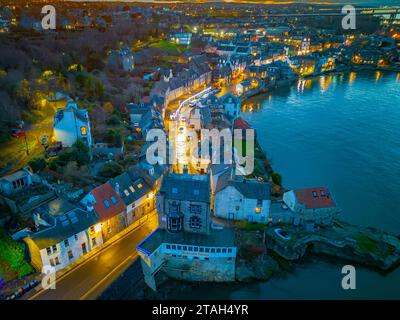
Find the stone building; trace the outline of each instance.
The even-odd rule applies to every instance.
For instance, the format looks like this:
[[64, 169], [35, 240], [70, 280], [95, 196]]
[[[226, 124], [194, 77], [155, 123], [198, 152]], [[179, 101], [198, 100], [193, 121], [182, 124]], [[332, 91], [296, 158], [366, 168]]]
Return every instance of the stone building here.
[[162, 270], [170, 277], [190, 281], [235, 281], [235, 266], [236, 252], [234, 230], [230, 229], [212, 228], [210, 213], [210, 182], [209, 175], [169, 174], [164, 180], [157, 197], [157, 206], [159, 218], [159, 228], [142, 241], [137, 247], [141, 260], [145, 281], [153, 290], [157, 290], [156, 277], [157, 272]]

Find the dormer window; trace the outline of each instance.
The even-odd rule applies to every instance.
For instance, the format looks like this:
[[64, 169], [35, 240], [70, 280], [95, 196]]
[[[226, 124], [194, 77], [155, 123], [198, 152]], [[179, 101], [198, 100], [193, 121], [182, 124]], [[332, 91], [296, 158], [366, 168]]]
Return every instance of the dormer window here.
[[115, 197], [113, 196], [110, 197], [110, 198], [113, 204], [116, 205], [117, 203], [117, 201]]
[[110, 208], [110, 204], [108, 200], [106, 199], [104, 200], [103, 201], [103, 202], [106, 207], [106, 208]]
[[317, 191], [313, 191], [312, 194], [315, 199], [316, 197], [317, 199], [318, 195]]

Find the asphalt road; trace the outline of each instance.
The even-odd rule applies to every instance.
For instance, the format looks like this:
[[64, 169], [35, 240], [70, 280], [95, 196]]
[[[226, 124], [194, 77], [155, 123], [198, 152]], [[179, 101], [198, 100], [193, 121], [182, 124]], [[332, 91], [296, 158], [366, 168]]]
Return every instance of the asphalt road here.
[[157, 228], [158, 224], [157, 215], [153, 215], [144, 225], [132, 231], [91, 258], [79, 265], [56, 282], [56, 289], [40, 291], [29, 299], [44, 300], [93, 300], [100, 296], [102, 292], [128, 268], [137, 257], [136, 245], [141, 242], [144, 238]]

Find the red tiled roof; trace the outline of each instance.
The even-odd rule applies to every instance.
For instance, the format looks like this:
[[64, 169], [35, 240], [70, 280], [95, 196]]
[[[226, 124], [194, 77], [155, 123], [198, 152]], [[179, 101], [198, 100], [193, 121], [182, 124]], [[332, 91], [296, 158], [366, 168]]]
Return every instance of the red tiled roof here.
[[325, 187], [318, 187], [314, 188], [308, 188], [295, 190], [296, 197], [299, 203], [303, 204], [308, 209], [315, 209], [319, 208], [332, 207], [336, 206], [330, 194], [328, 189]]
[[248, 129], [252, 128], [250, 126], [243, 118], [240, 117], [238, 118], [234, 121], [234, 128], [241, 129]]
[[[96, 202], [93, 206], [96, 212], [100, 216], [101, 221], [105, 221], [119, 214], [124, 211], [126, 207], [122, 200], [117, 194], [109, 183], [106, 183], [94, 189], [91, 192], [96, 201]], [[111, 199], [112, 195], [115, 199], [116, 203], [115, 205]], [[109, 208], [104, 204], [106, 199], [109, 205]]]

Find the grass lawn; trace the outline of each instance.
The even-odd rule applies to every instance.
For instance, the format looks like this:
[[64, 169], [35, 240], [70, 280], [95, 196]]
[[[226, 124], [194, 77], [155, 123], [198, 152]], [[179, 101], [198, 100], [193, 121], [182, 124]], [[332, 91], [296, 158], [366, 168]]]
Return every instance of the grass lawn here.
[[34, 270], [30, 264], [25, 260], [24, 246], [5, 234], [4, 230], [0, 228], [0, 277], [7, 281], [8, 281], [25, 276], [33, 272]]
[[374, 240], [368, 237], [368, 236], [363, 235], [361, 236], [360, 236], [356, 239], [358, 247], [363, 251], [366, 252], [377, 253], [378, 250], [379, 252], [379, 247], [377, 242]]
[[262, 223], [253, 223], [246, 221], [236, 221], [235, 224], [236, 227], [240, 229], [243, 229], [249, 231], [254, 231], [259, 230], [261, 231], [265, 229], [266, 228], [266, 224]]
[[157, 48], [161, 50], [170, 55], [173, 55], [178, 56], [184, 52], [187, 49], [173, 42], [162, 40], [161, 41], [150, 44], [149, 47], [152, 47]]

